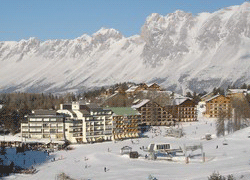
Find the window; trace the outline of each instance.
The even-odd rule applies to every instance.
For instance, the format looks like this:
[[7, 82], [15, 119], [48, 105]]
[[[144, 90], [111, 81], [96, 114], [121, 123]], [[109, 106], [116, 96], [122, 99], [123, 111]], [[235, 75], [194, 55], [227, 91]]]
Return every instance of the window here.
[[49, 121], [49, 118], [44, 118], [44, 121]]
[[52, 118], [49, 120], [53, 121], [56, 121], [56, 118]]
[[30, 123], [30, 126], [42, 126], [42, 124], [40, 123]]
[[37, 128], [32, 128], [31, 127], [30, 132], [41, 132], [41, 129]]
[[49, 124], [43, 124], [43, 127], [49, 127]]
[[50, 129], [50, 133], [56, 133], [56, 129]]

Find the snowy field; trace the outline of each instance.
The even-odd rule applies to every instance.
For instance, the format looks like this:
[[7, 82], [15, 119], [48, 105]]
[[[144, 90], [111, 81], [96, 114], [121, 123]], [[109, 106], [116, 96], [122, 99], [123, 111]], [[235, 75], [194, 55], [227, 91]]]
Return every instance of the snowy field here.
[[[71, 145], [75, 150], [65, 151], [59, 151], [51, 154], [50, 158], [45, 159], [45, 163], [37, 163], [33, 166], [39, 171], [34, 175], [20, 174], [15, 174], [3, 179], [9, 179], [51, 180], [56, 179], [57, 174], [64, 172], [72, 178], [85, 180], [89, 179], [94, 180], [140, 180], [147, 179], [150, 175], [155, 177], [159, 180], [192, 179], [196, 180], [205, 179], [215, 171], [226, 176], [232, 173], [237, 179], [250, 180], [250, 167], [249, 163], [250, 155], [250, 139], [248, 135], [250, 128], [246, 128], [221, 138], [216, 138], [215, 133], [215, 127], [214, 120], [202, 118], [199, 118], [199, 122], [187, 123], [181, 123], [185, 133], [185, 136], [181, 138], [164, 137], [166, 127], [155, 127], [157, 134], [151, 132], [147, 132], [148, 138], [134, 139], [132, 144], [132, 140], [127, 140], [116, 142], [108, 142], [83, 145]], [[191, 158], [188, 164], [185, 163], [185, 158], [181, 157], [174, 160], [176, 161], [158, 160], [148, 160], [144, 157], [147, 153], [139, 148], [143, 146], [147, 148], [150, 143], [170, 143], [172, 148], [179, 148], [185, 145], [198, 144], [202, 143], [205, 154], [205, 162], [202, 162], [201, 151], [197, 150], [189, 153], [196, 158]], [[137, 159], [131, 159], [126, 155], [120, 155], [120, 149], [124, 146], [129, 146], [133, 148], [133, 151], [138, 151], [142, 156]], [[212, 133], [212, 140], [207, 141], [201, 138], [207, 133]], [[228, 145], [222, 145], [226, 138]], [[52, 157], [56, 159], [55, 163], [51, 161]], [[108, 170], [104, 173], [104, 167]]]

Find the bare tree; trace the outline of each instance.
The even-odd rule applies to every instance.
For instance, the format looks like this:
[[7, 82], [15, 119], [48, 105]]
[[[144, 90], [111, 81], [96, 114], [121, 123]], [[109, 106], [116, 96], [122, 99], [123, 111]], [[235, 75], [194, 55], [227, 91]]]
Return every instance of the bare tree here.
[[224, 112], [220, 109], [219, 111], [218, 118], [216, 122], [216, 133], [217, 137], [222, 136], [220, 135], [224, 136], [225, 134], [225, 120], [226, 116], [225, 112]]
[[232, 115], [233, 123], [232, 121], [233, 126], [233, 130], [236, 131], [240, 129], [245, 125], [246, 126], [250, 125], [249, 124], [250, 112], [250, 107], [248, 102], [247, 99], [243, 93], [239, 93], [231, 96], [231, 102], [233, 110], [231, 111], [233, 112]]

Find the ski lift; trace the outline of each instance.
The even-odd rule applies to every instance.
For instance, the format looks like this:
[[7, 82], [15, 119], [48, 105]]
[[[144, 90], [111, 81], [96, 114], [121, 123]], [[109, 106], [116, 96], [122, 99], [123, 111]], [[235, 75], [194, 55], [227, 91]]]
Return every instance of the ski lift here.
[[225, 138], [222, 143], [224, 145], [228, 145], [228, 142]]

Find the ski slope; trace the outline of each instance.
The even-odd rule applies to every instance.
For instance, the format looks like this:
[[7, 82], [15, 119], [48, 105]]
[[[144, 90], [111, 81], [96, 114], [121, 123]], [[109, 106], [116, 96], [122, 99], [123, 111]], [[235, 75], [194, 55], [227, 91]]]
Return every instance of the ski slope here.
[[[72, 178], [79, 179], [104, 180], [125, 180], [129, 179], [131, 180], [146, 179], [151, 175], [161, 180], [169, 179], [174, 180], [192, 179], [196, 180], [205, 179], [215, 171], [225, 176], [230, 174], [239, 179], [250, 179], [250, 166], [249, 162], [250, 156], [250, 139], [248, 135], [250, 128], [246, 128], [221, 138], [217, 138], [215, 134], [215, 124], [213, 119], [208, 119], [199, 117], [199, 122], [185, 123], [179, 125], [184, 128], [185, 136], [181, 138], [165, 137], [164, 135], [165, 127], [155, 127], [157, 133], [147, 132], [148, 138], [141, 138], [137, 140], [127, 140], [115, 142], [106, 142], [93, 144], [79, 145], [70, 145], [75, 149], [68, 151], [59, 151], [51, 154], [51, 158], [55, 156], [56, 161], [52, 163], [50, 158], [44, 163], [34, 165], [38, 172], [32, 175], [20, 174], [12, 175], [4, 179], [33, 180], [55, 179], [56, 175], [64, 172]], [[175, 161], [159, 160], [148, 160], [143, 157], [148, 153], [139, 148], [143, 146], [146, 147], [151, 143], [170, 143], [172, 148], [178, 148], [184, 145], [198, 144], [202, 143], [205, 154], [205, 162], [202, 162], [199, 149], [191, 153], [196, 158], [191, 158], [189, 163], [186, 165], [184, 158], [176, 158]], [[126, 155], [120, 155], [120, 149], [124, 146], [129, 146], [133, 148], [133, 151], [137, 151], [143, 156], [138, 159], [131, 159]], [[212, 140], [209, 141], [202, 139], [206, 133], [212, 133]], [[225, 138], [229, 145], [222, 145]], [[107, 172], [104, 172], [104, 167], [107, 167]]]

